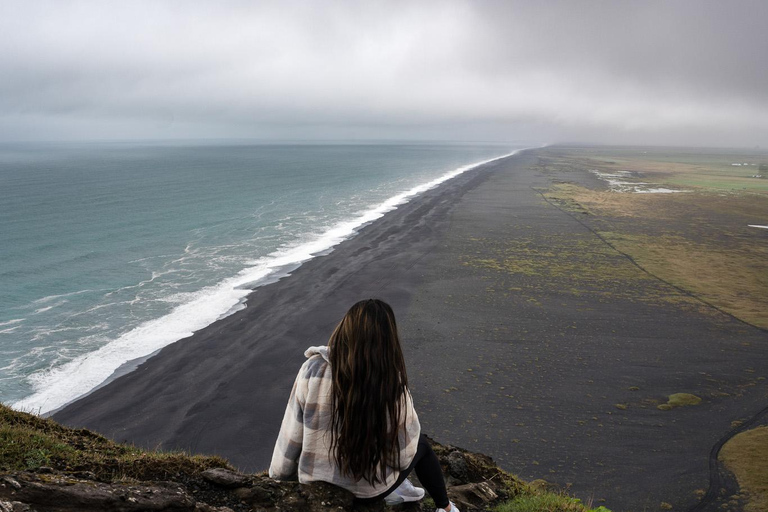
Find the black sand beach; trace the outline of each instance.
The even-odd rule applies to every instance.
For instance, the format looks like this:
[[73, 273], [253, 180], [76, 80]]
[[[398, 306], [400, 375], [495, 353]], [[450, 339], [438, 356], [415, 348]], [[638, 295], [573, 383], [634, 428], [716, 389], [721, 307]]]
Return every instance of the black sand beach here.
[[[324, 344], [336, 322], [354, 301], [373, 296], [389, 301], [398, 315], [414, 397], [424, 432], [440, 441], [491, 455], [506, 469], [527, 479], [542, 478], [570, 488], [573, 495], [618, 510], [657, 510], [663, 501], [682, 511], [696, 504], [710, 485], [710, 449], [733, 428], [732, 421], [749, 419], [765, 407], [768, 385], [758, 378], [768, 362], [766, 333], [710, 308], [639, 268], [596, 236], [587, 219], [547, 201], [541, 193], [554, 180], [596, 180], [587, 173], [562, 176], [545, 171], [541, 164], [549, 150], [530, 150], [458, 176], [381, 218], [329, 254], [306, 263], [287, 278], [256, 290], [248, 299], [248, 307], [165, 349], [138, 368], [58, 412], [53, 418], [68, 425], [91, 428], [118, 440], [145, 446], [223, 455], [241, 469], [255, 471], [267, 468], [289, 391], [307, 346]], [[655, 406], [679, 391], [703, 397], [701, 405], [664, 411]]]

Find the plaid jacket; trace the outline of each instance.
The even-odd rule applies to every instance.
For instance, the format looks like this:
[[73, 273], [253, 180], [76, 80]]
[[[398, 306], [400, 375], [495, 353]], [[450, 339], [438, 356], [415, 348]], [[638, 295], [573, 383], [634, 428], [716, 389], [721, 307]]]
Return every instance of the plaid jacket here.
[[[331, 368], [328, 359], [328, 347], [309, 347], [305, 353], [308, 360], [302, 365], [292, 389], [277, 441], [274, 450], [269, 472], [271, 478], [282, 480], [298, 479], [302, 483], [317, 481], [326, 481], [346, 489], [362, 499], [381, 495], [394, 484], [399, 475], [399, 469], [389, 468], [385, 481], [374, 486], [363, 479], [356, 481], [350, 477], [341, 474], [329, 452], [331, 411], [330, 407], [332, 378]], [[400, 427], [400, 461], [403, 469], [409, 465], [415, 455], [420, 434], [420, 424], [409, 392], [405, 398], [406, 415]]]

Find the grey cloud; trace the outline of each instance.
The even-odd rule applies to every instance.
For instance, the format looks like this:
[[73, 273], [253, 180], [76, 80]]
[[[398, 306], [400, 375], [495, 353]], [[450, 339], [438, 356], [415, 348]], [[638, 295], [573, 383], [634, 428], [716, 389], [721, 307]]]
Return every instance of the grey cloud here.
[[768, 38], [764, 38], [768, 7], [764, 2], [525, 2], [400, 2], [180, 2], [0, 2], [0, 138], [188, 137], [345, 138], [351, 137], [489, 139], [525, 138], [547, 140], [753, 144], [765, 143], [768, 132], [768, 67], [761, 62], [768, 53]]

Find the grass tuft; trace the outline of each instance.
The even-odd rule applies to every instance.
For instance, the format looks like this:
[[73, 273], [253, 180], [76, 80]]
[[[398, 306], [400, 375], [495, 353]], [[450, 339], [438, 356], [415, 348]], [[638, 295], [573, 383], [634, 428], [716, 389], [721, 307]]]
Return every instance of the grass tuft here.
[[525, 493], [519, 495], [513, 499], [498, 506], [494, 510], [494, 512], [611, 512], [605, 507], [601, 506], [594, 509], [584, 505], [580, 500], [561, 494], [549, 493]]
[[170, 480], [180, 474], [190, 475], [215, 467], [232, 467], [223, 458], [215, 456], [191, 456], [182, 452], [149, 451], [126, 445], [116, 443], [102, 436], [84, 429], [72, 429], [62, 426], [51, 420], [16, 411], [0, 403], [0, 468], [1, 472], [32, 470], [42, 467], [47, 467], [66, 472], [91, 471], [99, 480], [110, 481], [125, 479], [148, 480]]

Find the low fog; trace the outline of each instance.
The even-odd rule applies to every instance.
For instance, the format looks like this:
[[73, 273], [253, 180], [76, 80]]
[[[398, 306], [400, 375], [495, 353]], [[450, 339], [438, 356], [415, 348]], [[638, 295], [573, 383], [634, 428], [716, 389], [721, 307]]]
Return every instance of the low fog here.
[[346, 1], [208, 2], [0, 1], [0, 141], [37, 140], [247, 138], [291, 140], [376, 139], [571, 142], [737, 146], [768, 146], [768, 2], [755, 1], [600, 2], [596, 1], [531, 2], [527, 1], [352, 2]]

